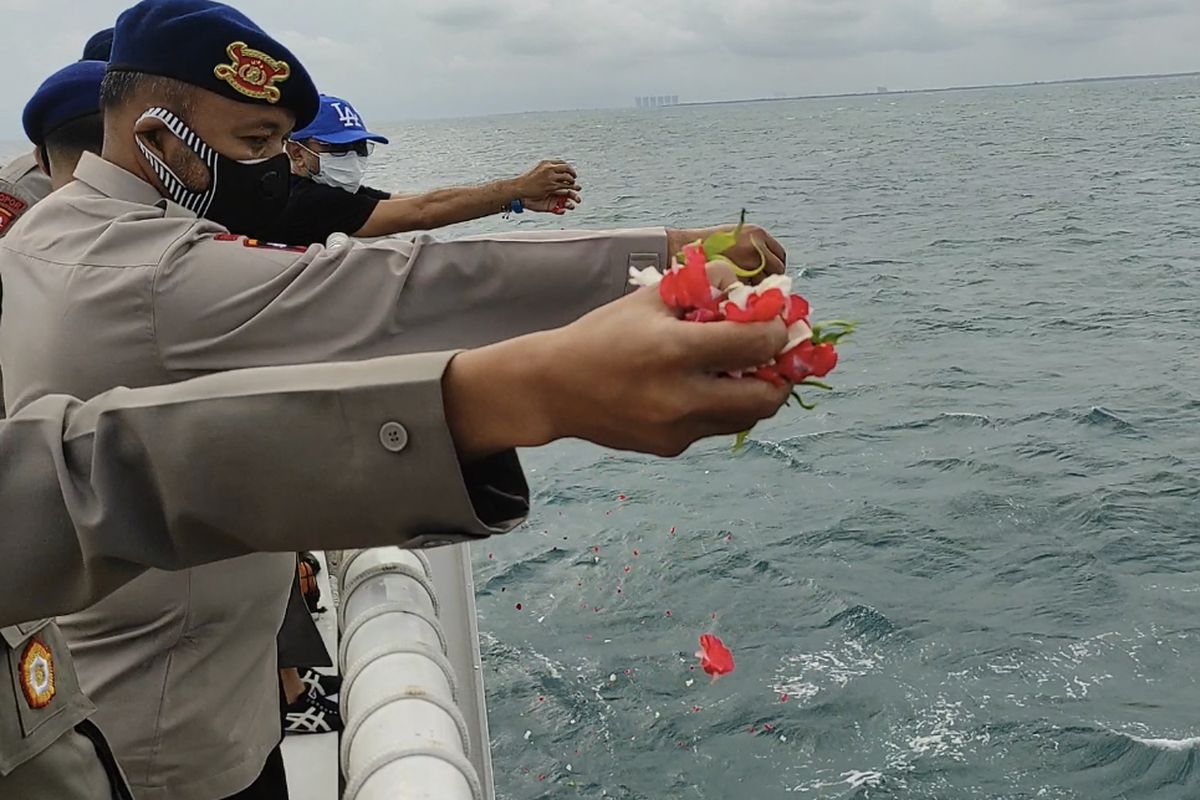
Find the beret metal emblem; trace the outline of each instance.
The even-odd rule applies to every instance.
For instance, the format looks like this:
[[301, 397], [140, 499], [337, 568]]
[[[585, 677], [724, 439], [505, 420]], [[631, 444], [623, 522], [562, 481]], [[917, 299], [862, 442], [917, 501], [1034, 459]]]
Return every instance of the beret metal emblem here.
[[245, 42], [233, 42], [226, 48], [231, 64], [221, 64], [215, 67], [214, 73], [217, 78], [224, 81], [234, 89], [245, 96], [270, 103], [277, 103], [281, 96], [280, 90], [275, 84], [285, 81], [291, 74], [290, 67], [287, 62], [275, 59], [260, 51], [250, 48]]

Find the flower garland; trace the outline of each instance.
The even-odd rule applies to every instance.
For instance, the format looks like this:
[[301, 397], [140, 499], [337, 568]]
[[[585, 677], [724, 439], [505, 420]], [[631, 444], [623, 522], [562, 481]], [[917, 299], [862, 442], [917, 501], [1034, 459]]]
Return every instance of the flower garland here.
[[[637, 286], [657, 286], [662, 299], [667, 306], [682, 313], [684, 319], [696, 322], [767, 322], [779, 316], [787, 327], [788, 342], [773, 360], [747, 374], [780, 386], [790, 383], [795, 387], [805, 386], [827, 391], [833, 387], [821, 380], [835, 368], [838, 362], [837, 343], [854, 330], [855, 324], [840, 320], [809, 323], [810, 304], [802, 295], [792, 293], [792, 278], [781, 275], [771, 275], [752, 286], [737, 281], [723, 292], [712, 285], [708, 272], [709, 265], [720, 263], [730, 267], [739, 279], [755, 278], [766, 270], [766, 254], [758, 240], [750, 240], [760, 256], [760, 264], [756, 270], [744, 270], [723, 254], [737, 243], [745, 223], [744, 209], [739, 224], [733, 230], [714, 233], [706, 239], [685, 245], [665, 274], [652, 267], [642, 269], [630, 268], [630, 283]], [[798, 389], [793, 389], [792, 396], [803, 409], [811, 410], [816, 407], [801, 396]], [[740, 450], [749, 434], [749, 429], [738, 435], [734, 450]]]

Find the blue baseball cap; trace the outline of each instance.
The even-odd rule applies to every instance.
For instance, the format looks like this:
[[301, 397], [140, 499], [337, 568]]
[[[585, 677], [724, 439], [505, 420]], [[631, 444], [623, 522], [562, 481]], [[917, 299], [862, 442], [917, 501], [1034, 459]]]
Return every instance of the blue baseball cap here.
[[93, 34], [86, 43], [82, 55], [82, 60], [96, 60], [107, 62], [111, 53], [114, 29], [110, 27]]
[[320, 94], [320, 109], [315, 119], [307, 126], [292, 133], [293, 140], [313, 139], [330, 144], [347, 144], [362, 141], [372, 141], [388, 145], [388, 138], [368, 131], [361, 117], [347, 101], [337, 97]]
[[100, 91], [106, 68], [104, 61], [81, 60], [59, 70], [45, 80], [25, 106], [22, 119], [24, 130], [30, 141], [39, 146], [43, 145], [48, 135], [66, 123], [87, 115], [100, 113]]
[[121, 14], [116, 23], [108, 70], [144, 73], [175, 79], [243, 103], [261, 103], [289, 109], [296, 115], [296, 128], [308, 125], [317, 114], [319, 103], [317, 88], [296, 56], [242, 13], [226, 5], [210, 0], [144, 0]]

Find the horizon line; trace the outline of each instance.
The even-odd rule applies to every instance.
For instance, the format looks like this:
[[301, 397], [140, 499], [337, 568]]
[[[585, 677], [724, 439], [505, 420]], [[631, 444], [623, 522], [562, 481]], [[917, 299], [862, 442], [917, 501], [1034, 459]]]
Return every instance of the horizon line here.
[[[861, 97], [882, 97], [886, 96], [984, 90], [1002, 88], [1014, 88], [1089, 83], [1162, 79], [1171, 78], [1200, 77], [1200, 70], [1195, 71], [1082, 77], [1048, 80], [1038, 80], [1007, 83], [995, 83], [907, 89], [806, 94], [774, 97], [754, 97], [727, 99], [682, 101], [673, 105], [657, 107], [658, 109], [683, 107], [746, 103], [774, 102]], [[640, 110], [655, 110], [653, 107]]]

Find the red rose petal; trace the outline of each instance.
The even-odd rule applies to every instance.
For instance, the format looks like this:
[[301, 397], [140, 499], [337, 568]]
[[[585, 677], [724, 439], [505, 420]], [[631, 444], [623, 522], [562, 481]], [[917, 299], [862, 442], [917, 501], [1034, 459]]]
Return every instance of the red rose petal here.
[[809, 376], [822, 378], [836, 367], [838, 356], [832, 344], [815, 345], [807, 339], [777, 358], [776, 368], [781, 375], [794, 383], [799, 383]]
[[727, 320], [735, 322], [765, 322], [780, 316], [785, 307], [786, 299], [780, 290], [773, 289], [761, 294], [753, 294], [749, 295], [744, 309], [731, 302], [726, 302], [722, 307], [722, 312]]
[[810, 311], [809, 303], [805, 298], [799, 295], [793, 294], [788, 297], [783, 310], [783, 317], [786, 326], [790, 326], [797, 322], [808, 318]]
[[736, 669], [732, 653], [715, 634], [702, 634], [700, 638], [700, 650], [699, 655], [702, 669], [711, 676], [719, 676], [731, 673]]

